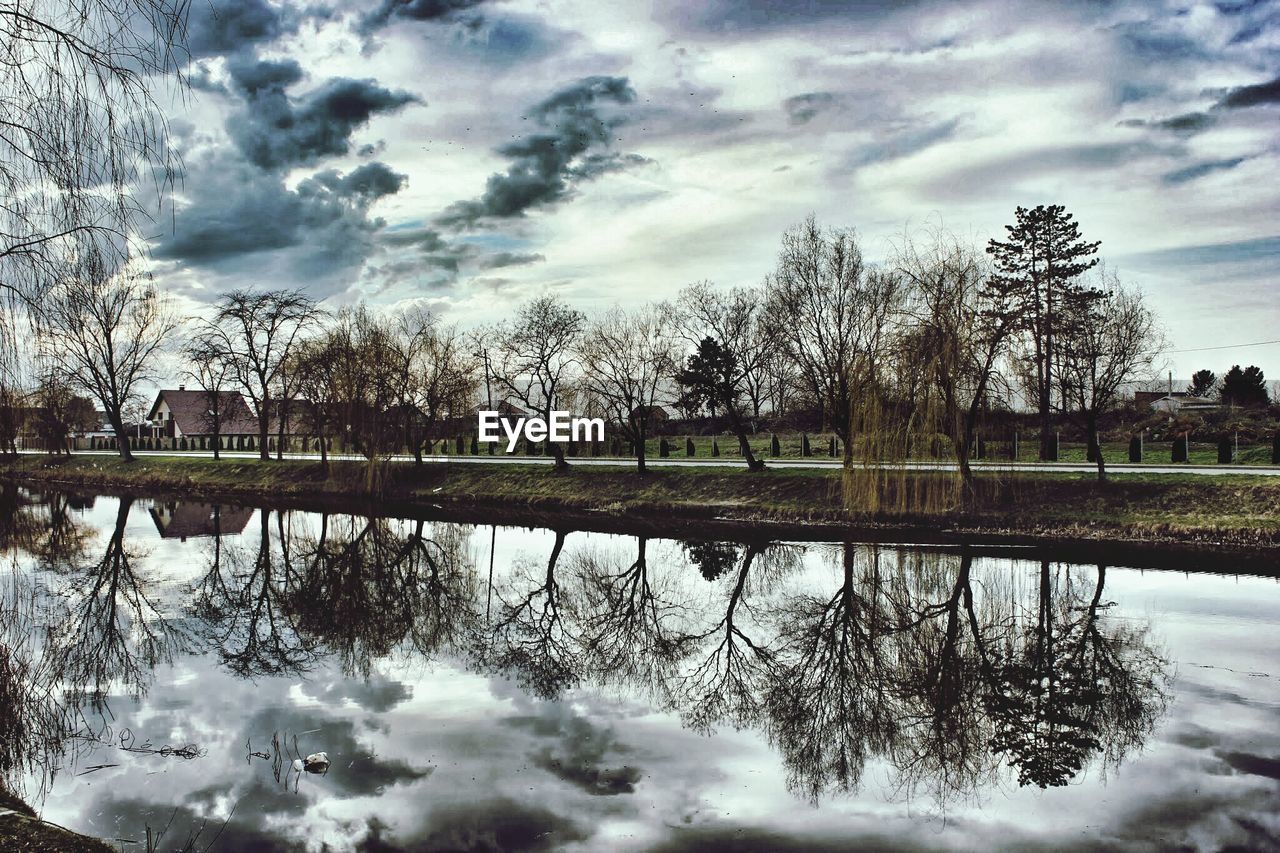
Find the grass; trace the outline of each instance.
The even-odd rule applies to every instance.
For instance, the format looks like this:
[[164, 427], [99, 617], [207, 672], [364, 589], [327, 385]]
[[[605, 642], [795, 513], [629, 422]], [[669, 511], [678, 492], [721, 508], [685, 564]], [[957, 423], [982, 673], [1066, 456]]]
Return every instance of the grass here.
[[[913, 526], [988, 533], [1011, 532], [1051, 538], [1121, 538], [1140, 541], [1218, 542], [1249, 546], [1272, 546], [1280, 542], [1280, 478], [1235, 474], [1211, 477], [1174, 474], [1119, 474], [1100, 487], [1087, 472], [1028, 472], [1001, 479], [979, 473], [980, 492], [990, 497], [964, 509], [953, 508], [933, 513], [871, 513], [844, 505], [841, 470], [826, 468], [769, 469], [756, 475], [739, 468], [664, 468], [641, 475], [626, 465], [578, 467], [559, 474], [542, 465], [469, 465], [390, 463], [373, 493], [368, 488], [367, 466], [357, 462], [333, 462], [327, 478], [316, 462], [164, 457], [142, 457], [127, 465], [117, 458], [98, 455], [59, 460], [29, 456], [0, 462], [0, 474], [30, 482], [127, 490], [264, 498], [294, 497], [351, 504], [363, 501], [397, 508], [441, 506], [516, 507], [563, 513], [592, 513], [688, 521], [708, 518], [809, 523]], [[950, 475], [924, 472], [909, 475], [914, 481], [943, 480]]]
[[10, 810], [14, 813], [0, 815], [0, 849], [17, 853], [108, 853], [113, 849], [105, 843], [39, 820], [31, 808], [0, 785], [0, 809]]
[[[749, 443], [755, 456], [766, 458], [803, 459], [803, 438], [801, 433], [778, 433], [780, 455], [774, 457], [771, 451], [771, 434], [757, 434], [750, 437]], [[708, 460], [712, 458], [712, 436], [667, 436], [672, 459]], [[1272, 465], [1272, 448], [1270, 443], [1240, 444], [1233, 464], [1244, 466]], [[1142, 464], [1165, 465], [1172, 463], [1172, 442], [1148, 442], [1145, 446]], [[1217, 465], [1217, 444], [1210, 442], [1191, 442], [1188, 462], [1192, 465]], [[842, 451], [838, 445], [835, 458], [829, 455], [829, 433], [809, 434], [811, 459], [840, 461]], [[1085, 442], [1064, 442], [1060, 444], [1060, 462], [1087, 463], [1087, 455]], [[1109, 463], [1128, 463], [1128, 442], [1103, 442], [1103, 459]], [[1033, 463], [1038, 461], [1038, 446], [1035, 435], [1023, 435], [1016, 462]], [[713, 438], [723, 459], [741, 459], [736, 437], [731, 435], [718, 435]], [[986, 442], [989, 461], [1010, 461], [1011, 442], [1006, 440]], [[454, 441], [437, 443], [435, 452], [445, 455], [470, 455], [470, 440], [467, 436], [462, 454], [457, 454]], [[646, 443], [646, 455], [654, 460], [660, 457], [660, 438], [651, 438]], [[935, 459], [928, 453], [927, 444], [922, 438], [919, 451], [912, 458], [923, 462]], [[604, 458], [631, 459], [629, 455], [609, 455], [607, 443], [602, 449]], [[686, 438], [693, 440], [694, 454], [690, 458], [686, 453]], [[522, 443], [516, 455], [537, 457], [538, 452], [530, 454]], [[199, 451], [166, 450], [176, 455], [204, 453]], [[941, 461], [951, 461], [949, 446], [942, 453]], [[504, 445], [495, 449], [495, 454], [501, 455]], [[479, 455], [488, 455], [482, 445]]]

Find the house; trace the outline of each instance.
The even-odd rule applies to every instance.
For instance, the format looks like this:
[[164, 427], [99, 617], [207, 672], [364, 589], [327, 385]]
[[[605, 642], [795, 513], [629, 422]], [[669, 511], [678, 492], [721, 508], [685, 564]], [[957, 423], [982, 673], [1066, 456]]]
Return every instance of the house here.
[[1184, 391], [1135, 391], [1134, 398], [1135, 405], [1139, 408], [1148, 408], [1154, 411], [1163, 412], [1172, 414], [1176, 413], [1194, 411], [1209, 411], [1219, 409], [1218, 404], [1206, 398], [1193, 396]]
[[167, 539], [175, 538], [184, 541], [189, 538], [195, 538], [239, 534], [244, 530], [253, 512], [252, 508], [222, 506], [190, 501], [155, 502], [149, 511], [161, 537]]
[[658, 430], [671, 419], [670, 413], [663, 407], [656, 405], [652, 406], [639, 406], [630, 413], [631, 420], [645, 420], [645, 429], [647, 433], [657, 434]]
[[[175, 390], [169, 389], [159, 391], [147, 417], [151, 438], [205, 438], [213, 435], [213, 420], [210, 406], [211, 396], [203, 390], [189, 390], [182, 386]], [[258, 424], [239, 392], [219, 392], [219, 434], [228, 438], [258, 435]]]

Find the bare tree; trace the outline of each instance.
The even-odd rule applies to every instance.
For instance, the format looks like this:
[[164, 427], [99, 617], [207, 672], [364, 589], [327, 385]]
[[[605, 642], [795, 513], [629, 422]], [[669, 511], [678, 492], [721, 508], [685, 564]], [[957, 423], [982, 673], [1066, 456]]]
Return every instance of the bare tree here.
[[80, 395], [60, 376], [51, 371], [43, 376], [35, 392], [36, 411], [34, 420], [37, 434], [44, 441], [46, 451], [53, 455], [72, 454], [72, 439], [75, 434], [96, 427], [97, 416], [91, 401]]
[[[0, 4], [0, 189], [0, 293], [34, 302], [62, 277], [64, 259], [90, 242], [113, 255], [112, 262], [124, 262], [126, 242], [140, 216], [163, 200], [176, 174], [176, 156], [167, 144], [166, 121], [154, 98], [154, 86], [182, 67], [188, 3], [181, 0], [36, 0]], [[156, 203], [144, 204], [141, 188], [148, 183]]]
[[302, 341], [295, 349], [291, 358], [291, 369], [298, 377], [297, 391], [304, 401], [307, 429], [316, 439], [321, 459], [321, 470], [327, 475], [329, 468], [328, 452], [331, 433], [341, 429], [338, 413], [341, 407], [342, 387], [340, 376], [344, 368], [344, 359], [350, 355], [344, 347], [343, 335], [327, 329], [319, 336]]
[[[504, 327], [498, 341], [498, 353], [500, 360], [494, 378], [506, 396], [520, 402], [527, 410], [549, 421], [570, 376], [579, 342], [587, 321], [582, 313], [566, 306], [556, 296], [544, 296], [532, 300], [521, 307], [513, 321]], [[558, 471], [568, 468], [563, 449], [559, 443], [548, 441]]]
[[115, 433], [121, 459], [133, 461], [124, 427], [123, 411], [137, 395], [141, 385], [152, 379], [156, 359], [179, 324], [165, 299], [156, 290], [150, 278], [127, 267], [114, 270], [100, 253], [91, 251], [41, 299], [37, 316], [40, 351], [55, 374], [99, 403]]
[[258, 421], [260, 460], [270, 459], [268, 440], [273, 398], [277, 391], [287, 361], [305, 332], [319, 320], [320, 310], [314, 301], [297, 290], [277, 290], [258, 293], [247, 290], [238, 290], [221, 297], [214, 320], [206, 326], [231, 369], [233, 380], [249, 397]]
[[442, 324], [431, 312], [416, 310], [401, 315], [396, 322], [397, 349], [403, 372], [400, 400], [405, 426], [406, 445], [413, 451], [417, 463], [422, 464], [422, 447], [438, 436], [441, 425], [466, 413], [470, 406], [479, 381], [480, 366], [467, 341], [456, 326]]
[[804, 385], [821, 408], [822, 423], [840, 434], [844, 442], [846, 463], [850, 460], [853, 446], [850, 433], [855, 396], [867, 393], [876, 379], [876, 368], [883, 357], [902, 295], [899, 277], [866, 267], [855, 232], [850, 229], [822, 229], [813, 216], [784, 233], [776, 271], [766, 282], [771, 302], [768, 337], [779, 340], [796, 366]]
[[676, 360], [664, 310], [658, 306], [649, 306], [638, 311], [628, 312], [616, 307], [589, 326], [582, 345], [582, 362], [588, 366], [583, 381], [589, 392], [605, 403], [613, 420], [619, 424], [626, 437], [633, 443], [638, 472], [645, 473], [645, 446], [648, 425], [665, 384], [673, 374]]
[[1082, 304], [1076, 314], [1059, 325], [1058, 351], [1061, 393], [1066, 411], [1079, 420], [1086, 431], [1090, 453], [1096, 461], [1098, 482], [1106, 482], [1106, 471], [1099, 438], [1099, 419], [1122, 403], [1122, 391], [1131, 381], [1155, 372], [1157, 353], [1164, 348], [1164, 338], [1153, 312], [1146, 304], [1141, 291], [1124, 287], [1112, 274], [1104, 282], [1103, 295]]
[[239, 391], [228, 391], [232, 376], [232, 367], [222, 346], [220, 336], [213, 330], [204, 327], [188, 340], [183, 351], [187, 365], [186, 374], [203, 393], [205, 401], [204, 424], [212, 435], [214, 460], [220, 459], [220, 448], [225, 405], [229, 395]]

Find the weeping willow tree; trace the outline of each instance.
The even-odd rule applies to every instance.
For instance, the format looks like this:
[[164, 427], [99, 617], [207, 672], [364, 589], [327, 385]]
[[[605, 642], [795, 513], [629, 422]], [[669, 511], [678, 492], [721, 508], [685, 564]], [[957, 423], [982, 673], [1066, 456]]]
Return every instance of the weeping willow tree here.
[[46, 288], [61, 278], [66, 258], [81, 255], [90, 244], [124, 262], [143, 222], [160, 209], [178, 173], [178, 158], [169, 145], [165, 111], [157, 100], [161, 86], [182, 79], [188, 0], [34, 0], [0, 5], [0, 195], [0, 302], [0, 346], [12, 347], [21, 306], [36, 303]]
[[[847, 506], [866, 512], [935, 513], [969, 504], [977, 495], [971, 462], [981, 422], [1002, 397], [1003, 379], [999, 370], [1006, 353], [1014, 315], [999, 291], [993, 288], [984, 255], [938, 229], [921, 241], [907, 234], [900, 242], [888, 274], [897, 278], [901, 301], [892, 332], [881, 349], [855, 360], [851, 368], [862, 391], [851, 400], [850, 453], [845, 466], [844, 489]], [[927, 450], [932, 457], [949, 450], [955, 463], [950, 469], [922, 472], [911, 459]]]

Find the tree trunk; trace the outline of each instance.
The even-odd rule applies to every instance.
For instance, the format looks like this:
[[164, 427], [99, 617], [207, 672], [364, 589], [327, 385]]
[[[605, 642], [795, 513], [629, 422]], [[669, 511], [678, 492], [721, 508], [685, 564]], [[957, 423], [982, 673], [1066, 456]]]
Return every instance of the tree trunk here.
[[645, 453], [646, 455], [646, 437], [645, 424], [643, 419], [637, 421], [633, 419], [632, 435], [636, 438], [634, 443], [637, 466], [638, 473], [643, 474], [647, 472]]
[[108, 419], [115, 433], [119, 455], [124, 462], [134, 462], [134, 457], [129, 447], [129, 438], [125, 433], [122, 417], [118, 409], [109, 409], [107, 413]]
[[320, 450], [321, 462], [321, 471], [327, 477], [329, 473], [329, 466], [327, 450], [327, 438], [322, 424], [319, 430], [318, 442]]
[[756, 458], [752, 451], [741, 419], [735, 407], [730, 404], [726, 404], [726, 411], [728, 415], [733, 429], [738, 440], [740, 449], [749, 471], [756, 472], [763, 471], [765, 466], [763, 461]]
[[1106, 469], [1100, 442], [1096, 417], [1090, 416], [1088, 424], [1088, 441], [1094, 451], [1097, 469], [1097, 483], [1105, 483], [1107, 479]]
[[554, 458], [554, 469], [558, 471], [563, 471], [568, 470], [569, 466], [565, 458], [564, 450], [559, 443], [547, 440], [546, 445], [550, 450]]
[[287, 423], [287, 407], [283, 399], [282, 400], [279, 409], [279, 414], [277, 434], [277, 460], [282, 460], [283, 456]]
[[262, 405], [259, 414], [258, 420], [259, 446], [259, 458], [263, 461], [270, 461], [269, 444], [269, 402], [267, 398], [263, 398]]

